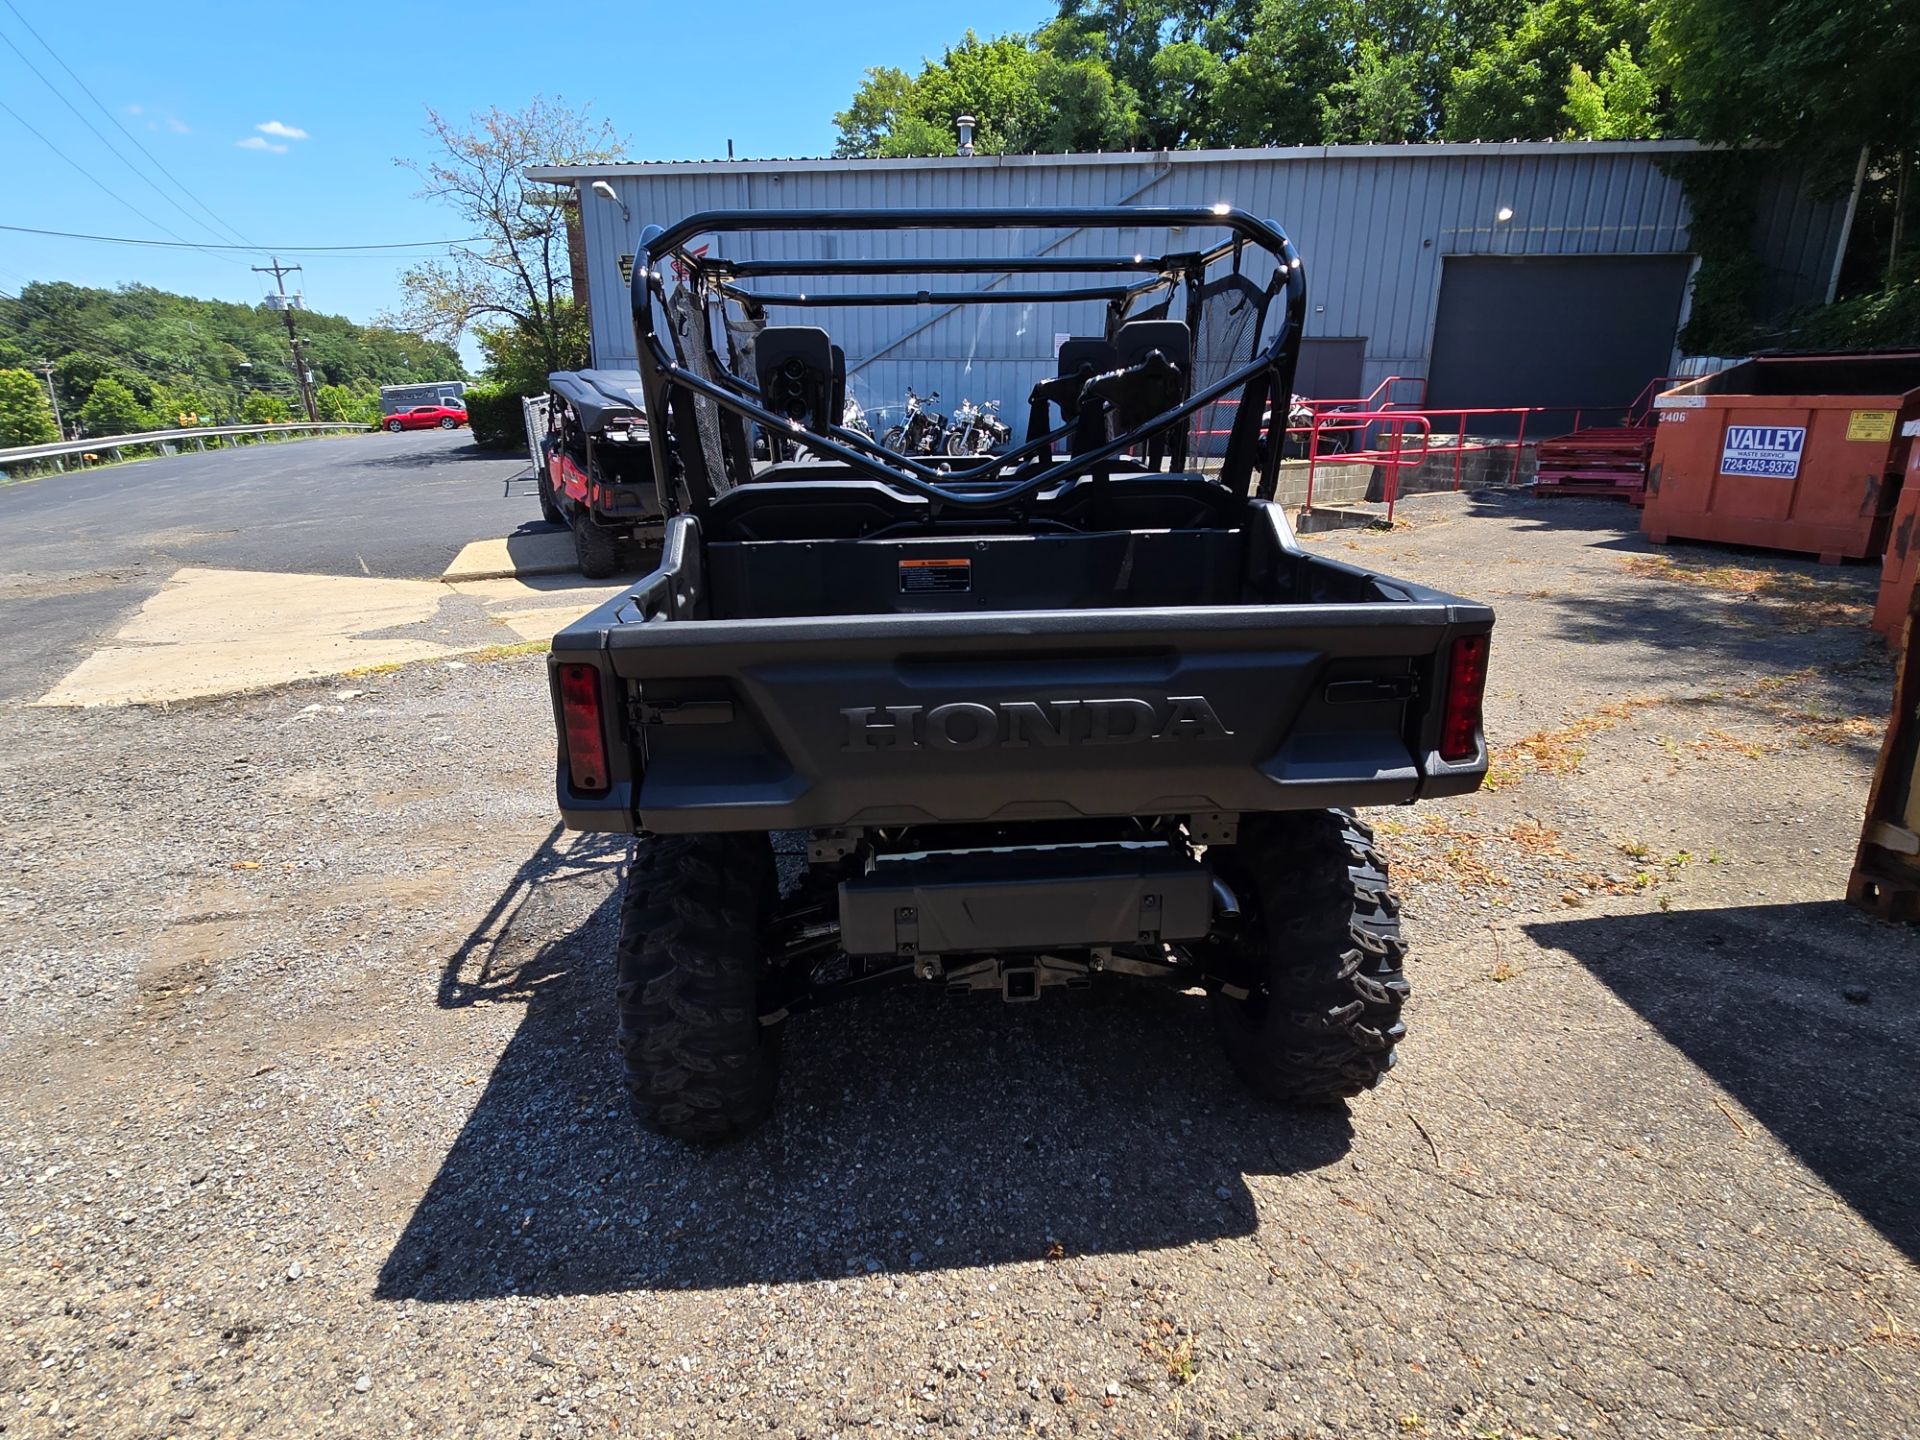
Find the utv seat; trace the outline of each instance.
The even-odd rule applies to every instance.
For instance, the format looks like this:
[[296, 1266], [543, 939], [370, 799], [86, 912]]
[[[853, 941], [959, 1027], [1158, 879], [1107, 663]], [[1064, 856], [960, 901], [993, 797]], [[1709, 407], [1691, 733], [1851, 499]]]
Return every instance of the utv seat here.
[[[1032, 443], [1055, 428], [1052, 422], [1051, 408], [1058, 407], [1062, 425], [1080, 419], [1079, 398], [1085, 383], [1095, 376], [1116, 369], [1119, 364], [1118, 352], [1113, 342], [1101, 337], [1072, 337], [1061, 344], [1055, 375], [1036, 384], [1030, 396], [1029, 407], [1028, 442]], [[1081, 444], [1082, 433], [1077, 429], [1071, 447], [1074, 454], [1092, 446]]]

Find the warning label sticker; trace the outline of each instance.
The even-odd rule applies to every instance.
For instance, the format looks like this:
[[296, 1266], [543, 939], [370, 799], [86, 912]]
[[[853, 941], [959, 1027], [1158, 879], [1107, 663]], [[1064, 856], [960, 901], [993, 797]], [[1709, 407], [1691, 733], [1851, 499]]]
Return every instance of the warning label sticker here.
[[971, 560], [965, 557], [947, 558], [903, 559], [898, 563], [899, 589], [901, 594], [970, 592], [971, 588]]
[[1796, 478], [1806, 437], [1806, 427], [1730, 425], [1725, 432], [1719, 473], [1723, 475]]
[[1896, 412], [1888, 410], [1858, 410], [1850, 412], [1845, 438], [1851, 442], [1884, 442], [1892, 439]]

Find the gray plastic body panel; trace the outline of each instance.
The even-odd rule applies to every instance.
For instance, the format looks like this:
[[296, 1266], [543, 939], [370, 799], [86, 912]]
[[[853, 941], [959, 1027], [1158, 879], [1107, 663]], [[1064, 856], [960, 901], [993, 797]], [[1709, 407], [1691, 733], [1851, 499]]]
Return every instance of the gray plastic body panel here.
[[882, 862], [866, 875], [839, 885], [841, 943], [849, 955], [939, 955], [1148, 943], [1204, 938], [1211, 924], [1210, 873], [1205, 865], [1165, 848], [1104, 846], [945, 855]]
[[1303, 552], [1275, 515], [1275, 538], [1309, 590], [1367, 596], [1345, 601], [707, 619], [697, 530], [675, 521], [660, 571], [556, 636], [553, 663], [588, 660], [603, 671], [612, 702], [611, 788], [593, 796], [572, 793], [561, 770], [560, 810], [573, 828], [674, 833], [1257, 812], [1400, 803], [1476, 790], [1488, 764], [1484, 741], [1471, 759], [1450, 763], [1439, 757], [1444, 661], [1451, 640], [1492, 628], [1490, 608]]

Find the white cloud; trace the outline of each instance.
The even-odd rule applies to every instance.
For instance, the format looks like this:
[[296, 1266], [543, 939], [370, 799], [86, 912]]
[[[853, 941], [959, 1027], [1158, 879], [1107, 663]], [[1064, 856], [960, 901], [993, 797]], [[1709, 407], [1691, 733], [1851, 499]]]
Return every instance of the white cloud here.
[[186, 134], [191, 133], [190, 127], [176, 116], [169, 114], [166, 118], [165, 123], [168, 129], [177, 134]]
[[136, 116], [142, 115], [144, 111], [143, 107], [138, 103], [126, 105], [126, 113]]
[[303, 140], [310, 137], [304, 129], [287, 125], [277, 119], [256, 125], [255, 129], [262, 134], [288, 140]]
[[287, 152], [289, 148], [286, 144], [276, 144], [257, 135], [247, 137], [236, 142], [238, 148], [282, 154]]

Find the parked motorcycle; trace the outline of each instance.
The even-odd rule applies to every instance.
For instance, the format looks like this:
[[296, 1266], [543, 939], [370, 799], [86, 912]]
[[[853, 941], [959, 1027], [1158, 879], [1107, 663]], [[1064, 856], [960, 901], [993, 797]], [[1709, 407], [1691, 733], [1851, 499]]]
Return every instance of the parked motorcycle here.
[[845, 403], [841, 424], [844, 429], [855, 431], [870, 441], [875, 439], [874, 433], [863, 409], [856, 400], [848, 396]]
[[907, 391], [905, 422], [887, 429], [880, 442], [884, 448], [902, 454], [930, 455], [936, 452], [948, 427], [947, 418], [928, 407], [941, 396], [937, 390], [922, 398], [910, 386]]
[[986, 455], [1005, 446], [1011, 439], [1010, 429], [997, 417], [998, 401], [991, 401], [979, 406], [964, 399], [955, 412], [944, 440], [944, 454], [954, 458]]

